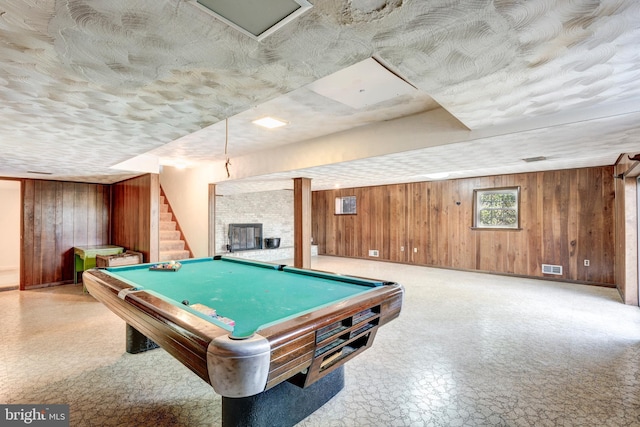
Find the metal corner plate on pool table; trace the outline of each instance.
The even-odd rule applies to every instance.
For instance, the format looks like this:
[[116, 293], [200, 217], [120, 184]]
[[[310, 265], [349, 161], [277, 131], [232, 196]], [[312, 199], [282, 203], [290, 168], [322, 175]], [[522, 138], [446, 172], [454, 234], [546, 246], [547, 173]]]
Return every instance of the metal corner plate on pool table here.
[[207, 350], [207, 364], [209, 372], [210, 382], [216, 393], [228, 397], [245, 397], [257, 394], [265, 390], [269, 372], [271, 348], [269, 341], [257, 333], [244, 339], [235, 339], [225, 335], [214, 338], [210, 343]]

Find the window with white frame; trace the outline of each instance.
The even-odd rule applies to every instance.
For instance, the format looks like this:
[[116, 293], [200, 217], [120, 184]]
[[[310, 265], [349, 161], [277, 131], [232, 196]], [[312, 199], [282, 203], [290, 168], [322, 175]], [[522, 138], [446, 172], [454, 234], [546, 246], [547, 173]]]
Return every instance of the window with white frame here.
[[356, 214], [356, 196], [346, 196], [342, 197], [336, 197], [335, 202], [335, 214]]

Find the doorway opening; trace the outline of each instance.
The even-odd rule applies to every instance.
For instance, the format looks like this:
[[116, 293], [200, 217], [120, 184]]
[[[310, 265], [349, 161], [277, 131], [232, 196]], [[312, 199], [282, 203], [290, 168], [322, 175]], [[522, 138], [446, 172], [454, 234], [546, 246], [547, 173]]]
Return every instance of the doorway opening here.
[[7, 290], [18, 289], [20, 282], [20, 243], [21, 185], [20, 181], [8, 180], [0, 180], [0, 200], [3, 206], [0, 210], [0, 236], [2, 236], [0, 247], [0, 291]]

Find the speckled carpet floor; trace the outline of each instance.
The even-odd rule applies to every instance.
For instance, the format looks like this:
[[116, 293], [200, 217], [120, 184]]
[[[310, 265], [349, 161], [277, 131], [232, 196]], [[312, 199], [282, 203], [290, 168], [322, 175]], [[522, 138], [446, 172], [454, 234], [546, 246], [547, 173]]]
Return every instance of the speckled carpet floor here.
[[[402, 316], [379, 330], [373, 347], [346, 364], [346, 387], [332, 400], [298, 425], [306, 427], [349, 426], [640, 426], [640, 308], [623, 305], [615, 289], [537, 280], [532, 280], [376, 262], [325, 257], [313, 257], [312, 268], [400, 282], [406, 291]], [[83, 291], [80, 284], [23, 292], [13, 290], [0, 293], [0, 403], [69, 404], [71, 426], [219, 426], [221, 421], [221, 398], [204, 382], [161, 349], [135, 355], [125, 354], [125, 323]]]

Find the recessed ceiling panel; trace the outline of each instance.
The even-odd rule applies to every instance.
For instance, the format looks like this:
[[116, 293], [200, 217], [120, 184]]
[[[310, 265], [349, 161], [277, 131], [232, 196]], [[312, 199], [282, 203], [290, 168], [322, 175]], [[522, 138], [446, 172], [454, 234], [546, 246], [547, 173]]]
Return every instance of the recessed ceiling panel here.
[[356, 109], [363, 108], [404, 95], [414, 94], [417, 89], [385, 67], [373, 58], [369, 58], [321, 79], [307, 86], [307, 88], [321, 95]]
[[217, 18], [247, 35], [260, 40], [273, 32], [311, 7], [312, 5], [305, 0], [196, 0], [197, 4], [201, 5]]

